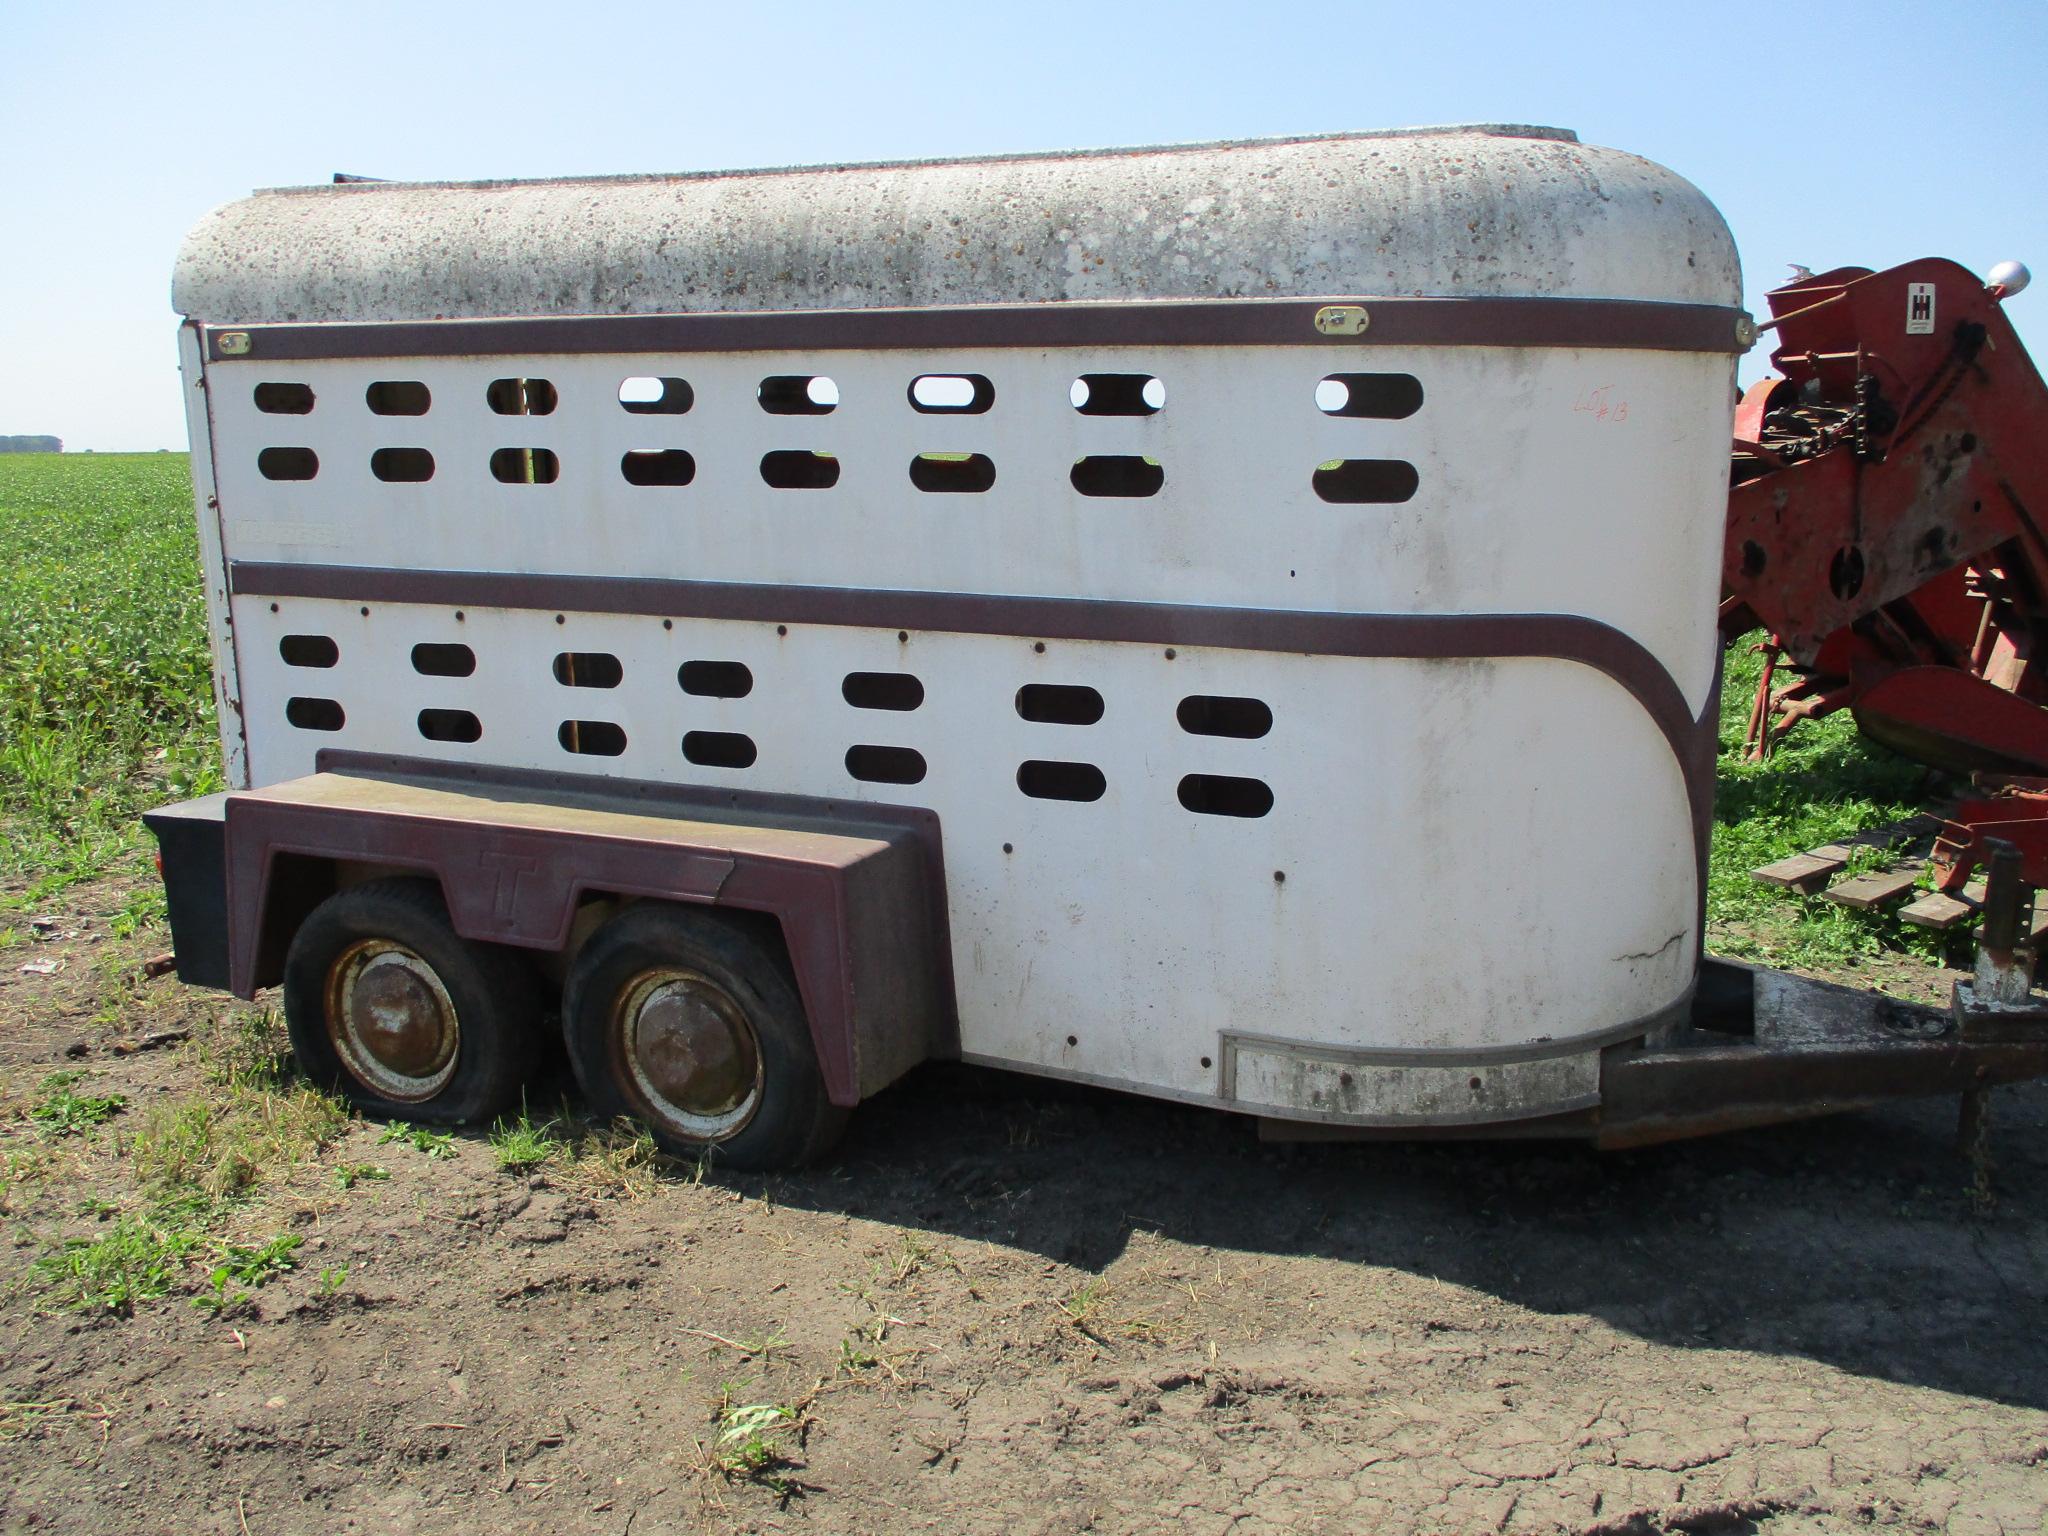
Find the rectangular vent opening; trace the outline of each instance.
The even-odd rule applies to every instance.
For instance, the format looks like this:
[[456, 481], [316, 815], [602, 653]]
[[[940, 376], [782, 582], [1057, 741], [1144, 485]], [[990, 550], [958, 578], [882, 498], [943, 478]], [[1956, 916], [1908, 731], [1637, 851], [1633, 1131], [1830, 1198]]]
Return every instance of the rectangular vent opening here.
[[417, 721], [420, 734], [425, 740], [447, 743], [474, 743], [481, 738], [481, 722], [474, 713], [464, 710], [445, 708], [429, 708], [420, 710]]
[[756, 745], [749, 736], [737, 733], [713, 731], [690, 731], [682, 739], [682, 752], [687, 761], [697, 765], [733, 769], [744, 769], [753, 765], [757, 757]]
[[1070, 388], [1070, 401], [1080, 414], [1095, 416], [1148, 416], [1156, 413], [1163, 407], [1166, 398], [1164, 382], [1155, 376], [1133, 373], [1098, 373], [1081, 375]]
[[255, 385], [253, 393], [254, 403], [259, 411], [266, 414], [297, 415], [309, 414], [314, 408], [315, 394], [304, 382], [266, 382]]
[[855, 672], [846, 675], [842, 683], [842, 698], [855, 708], [894, 711], [912, 711], [921, 706], [925, 697], [924, 687], [916, 676], [905, 673]]
[[770, 451], [761, 459], [760, 470], [764, 482], [775, 488], [810, 489], [830, 488], [838, 482], [840, 465], [836, 456], [803, 450]]
[[771, 376], [762, 380], [757, 393], [762, 410], [779, 415], [822, 415], [832, 412], [839, 402], [839, 392], [835, 381], [825, 376]]
[[397, 483], [416, 483], [431, 480], [435, 467], [433, 455], [424, 448], [398, 447], [377, 449], [371, 456], [371, 468], [374, 476], [381, 481]]
[[921, 754], [910, 748], [885, 745], [861, 744], [849, 748], [845, 758], [845, 765], [850, 776], [860, 781], [893, 784], [916, 784], [923, 780], [927, 771], [926, 761]]
[[624, 753], [627, 743], [626, 733], [618, 724], [606, 721], [580, 720], [564, 720], [559, 727], [558, 739], [564, 750], [573, 754], [615, 757]]
[[1315, 395], [1316, 406], [1328, 416], [1397, 420], [1412, 416], [1423, 403], [1423, 388], [1414, 376], [1406, 373], [1339, 373], [1326, 376], [1317, 385]]
[[639, 486], [687, 486], [695, 477], [695, 459], [689, 452], [679, 449], [663, 450], [628, 450], [621, 459], [622, 476], [628, 483]]
[[326, 635], [292, 634], [283, 636], [279, 643], [279, 652], [282, 659], [288, 666], [310, 668], [331, 668], [337, 664], [339, 655], [337, 643]]
[[1272, 809], [1273, 793], [1263, 781], [1242, 777], [1219, 775], [1191, 774], [1182, 778], [1178, 787], [1178, 798], [1183, 807], [1194, 813], [1249, 818], [1263, 817]]
[[1251, 697], [1198, 695], [1184, 698], [1177, 707], [1176, 718], [1182, 729], [1190, 734], [1247, 739], [1263, 738], [1271, 729], [1274, 720], [1270, 709], [1263, 701]]
[[991, 380], [979, 374], [947, 375], [919, 375], [909, 386], [909, 400], [915, 410], [928, 414], [983, 414], [992, 406], [995, 393]]
[[909, 471], [911, 482], [920, 491], [938, 493], [976, 493], [988, 491], [995, 483], [996, 471], [991, 459], [979, 453], [922, 453], [912, 460]]
[[1082, 802], [1099, 800], [1106, 791], [1106, 781], [1101, 770], [1092, 764], [1060, 761], [1030, 760], [1020, 765], [1017, 774], [1018, 787], [1025, 795], [1035, 798]]
[[618, 687], [623, 679], [623, 667], [616, 655], [605, 653], [562, 652], [554, 657], [552, 668], [554, 678], [561, 686], [606, 689]]
[[1419, 484], [1418, 474], [1412, 464], [1402, 460], [1364, 459], [1343, 459], [1324, 462], [1314, 473], [1311, 483], [1317, 495], [1326, 502], [1337, 504], [1399, 504], [1411, 499]]
[[340, 703], [332, 699], [312, 697], [291, 697], [286, 703], [286, 720], [297, 729], [330, 732], [341, 730], [345, 723], [345, 713]]
[[502, 448], [492, 452], [489, 469], [496, 480], [509, 484], [552, 484], [559, 477], [559, 462], [555, 452], [542, 448]]
[[753, 688], [753, 675], [746, 665], [734, 661], [693, 660], [683, 663], [678, 672], [678, 681], [683, 691], [694, 696], [735, 699], [747, 696]]
[[426, 414], [430, 407], [431, 395], [427, 386], [420, 381], [388, 380], [371, 383], [366, 390], [366, 403], [373, 414], [388, 416], [418, 416]]
[[1016, 711], [1021, 718], [1033, 722], [1083, 726], [1092, 725], [1103, 719], [1104, 702], [1100, 693], [1092, 687], [1080, 685], [1028, 684], [1019, 689], [1015, 701]]
[[415, 671], [421, 675], [449, 677], [468, 677], [474, 673], [476, 666], [475, 652], [466, 644], [456, 643], [427, 642], [414, 645], [411, 651], [411, 662]]
[[549, 380], [541, 378], [503, 378], [491, 381], [486, 389], [487, 402], [494, 413], [507, 416], [539, 416], [551, 414], [557, 407], [559, 399], [558, 392]]
[[313, 479], [318, 471], [318, 459], [311, 448], [297, 446], [276, 446], [263, 449], [259, 454], [257, 462], [259, 472], [264, 478], [274, 481], [305, 481]]
[[1070, 472], [1070, 482], [1079, 493], [1093, 497], [1139, 498], [1152, 496], [1162, 488], [1164, 479], [1163, 468], [1158, 461], [1149, 457], [1132, 455], [1092, 455], [1077, 459]]
[[618, 400], [624, 410], [637, 414], [677, 415], [687, 413], [694, 405], [694, 391], [686, 381], [677, 377], [633, 376], [623, 380], [618, 391]]

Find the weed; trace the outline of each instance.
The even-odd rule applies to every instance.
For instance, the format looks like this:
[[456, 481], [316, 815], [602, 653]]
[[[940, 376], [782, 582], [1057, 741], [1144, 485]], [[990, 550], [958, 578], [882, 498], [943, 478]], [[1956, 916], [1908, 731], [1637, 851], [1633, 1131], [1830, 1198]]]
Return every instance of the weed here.
[[283, 1234], [262, 1245], [254, 1246], [225, 1243], [219, 1245], [219, 1262], [208, 1272], [208, 1291], [192, 1299], [194, 1306], [217, 1315], [251, 1297], [256, 1289], [271, 1279], [295, 1267], [293, 1255], [304, 1240], [295, 1234]]
[[588, 1132], [575, 1145], [568, 1171], [571, 1180], [591, 1194], [626, 1199], [646, 1197], [655, 1191], [660, 1156], [649, 1132], [643, 1127], [623, 1119], [610, 1128]]
[[553, 1133], [556, 1122], [550, 1121], [535, 1125], [523, 1107], [517, 1119], [500, 1119], [492, 1128], [489, 1139], [499, 1170], [513, 1173], [530, 1172], [553, 1160], [565, 1151], [562, 1141]]
[[786, 1500], [801, 1488], [784, 1473], [798, 1464], [790, 1457], [791, 1437], [800, 1434], [804, 1418], [797, 1406], [768, 1402], [739, 1404], [732, 1401], [736, 1383], [723, 1386], [714, 1419], [716, 1429], [711, 1464], [729, 1481], [750, 1482], [768, 1489]]
[[384, 1167], [368, 1163], [343, 1163], [334, 1169], [334, 1176], [337, 1186], [344, 1191], [351, 1190], [358, 1182], [381, 1181], [389, 1179], [389, 1172]]
[[79, 1095], [72, 1087], [84, 1074], [75, 1072], [59, 1072], [46, 1077], [40, 1086], [48, 1091], [43, 1100], [29, 1110], [29, 1119], [48, 1136], [77, 1135], [105, 1123], [123, 1110], [127, 1101], [122, 1095]]
[[348, 1271], [347, 1266], [334, 1266], [321, 1269], [318, 1279], [318, 1294], [323, 1297], [331, 1297], [338, 1294], [347, 1279]]
[[73, 1238], [37, 1259], [33, 1268], [57, 1291], [60, 1302], [75, 1309], [103, 1308], [125, 1314], [138, 1302], [161, 1298], [174, 1287], [179, 1269], [198, 1242], [196, 1233], [169, 1229], [140, 1218], [126, 1218], [97, 1239]]
[[400, 1144], [409, 1146], [431, 1159], [441, 1160], [452, 1159], [457, 1155], [452, 1133], [432, 1131], [426, 1127], [398, 1122], [390, 1122], [379, 1138], [378, 1145]]

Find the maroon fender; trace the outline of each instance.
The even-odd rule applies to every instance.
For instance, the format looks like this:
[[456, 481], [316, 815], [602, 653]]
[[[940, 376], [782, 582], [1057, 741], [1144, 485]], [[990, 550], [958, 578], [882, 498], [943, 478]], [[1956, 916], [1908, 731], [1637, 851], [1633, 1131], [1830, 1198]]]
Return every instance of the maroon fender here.
[[469, 939], [553, 952], [566, 948], [579, 904], [588, 894], [661, 899], [767, 914], [780, 925], [831, 1102], [851, 1106], [933, 1054], [953, 1054], [955, 1031], [935, 816], [870, 806], [812, 806], [780, 796], [774, 808], [738, 809], [731, 796], [663, 795], [661, 787], [536, 775], [474, 775], [407, 761], [392, 772], [353, 766], [226, 797], [225, 842], [229, 988], [242, 998], [277, 980], [291, 932], [332, 885], [336, 864], [415, 870], [439, 880], [455, 931]]

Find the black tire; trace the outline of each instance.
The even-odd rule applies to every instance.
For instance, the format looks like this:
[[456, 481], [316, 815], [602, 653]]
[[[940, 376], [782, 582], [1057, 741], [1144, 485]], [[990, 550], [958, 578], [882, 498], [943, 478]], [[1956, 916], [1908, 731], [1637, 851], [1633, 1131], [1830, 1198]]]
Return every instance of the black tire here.
[[588, 1103], [602, 1116], [628, 1115], [643, 1122], [664, 1149], [686, 1158], [709, 1154], [720, 1164], [746, 1170], [796, 1167], [827, 1151], [843, 1130], [848, 1111], [829, 1102], [797, 990], [774, 953], [739, 926], [710, 913], [656, 901], [628, 907], [589, 939], [571, 967], [563, 996], [563, 1027], [571, 1062]]
[[[538, 1055], [541, 1014], [540, 990], [533, 972], [516, 951], [465, 941], [454, 932], [436, 884], [421, 879], [386, 879], [347, 889], [325, 900], [301, 925], [288, 950], [282, 988], [286, 1023], [299, 1068], [310, 1079], [376, 1117], [455, 1125], [483, 1122], [516, 1107]], [[412, 1030], [380, 1031], [375, 1025], [394, 1015], [414, 1024]]]

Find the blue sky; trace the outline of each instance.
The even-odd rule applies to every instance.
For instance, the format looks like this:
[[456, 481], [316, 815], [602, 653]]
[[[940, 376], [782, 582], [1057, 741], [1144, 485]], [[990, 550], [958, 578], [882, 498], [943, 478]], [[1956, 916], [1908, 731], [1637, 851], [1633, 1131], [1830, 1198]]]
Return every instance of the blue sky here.
[[2010, 312], [2038, 357], [2048, 335], [2048, 4], [1884, 3], [1733, 8], [1721, 5], [1265, 4], [810, 5], [458, 4], [66, 4], [11, 0], [0, 45], [0, 432], [55, 432], [77, 449], [183, 447], [168, 280], [179, 237], [208, 208], [258, 186], [325, 180], [335, 170], [405, 179], [538, 176], [886, 159], [1481, 121], [1552, 123], [1662, 162], [1697, 183], [1722, 208], [1743, 253], [1752, 310], [1792, 262], [1881, 266], [1924, 255], [1949, 255], [1980, 272], [2005, 256], [2030, 261], [2043, 278]]

